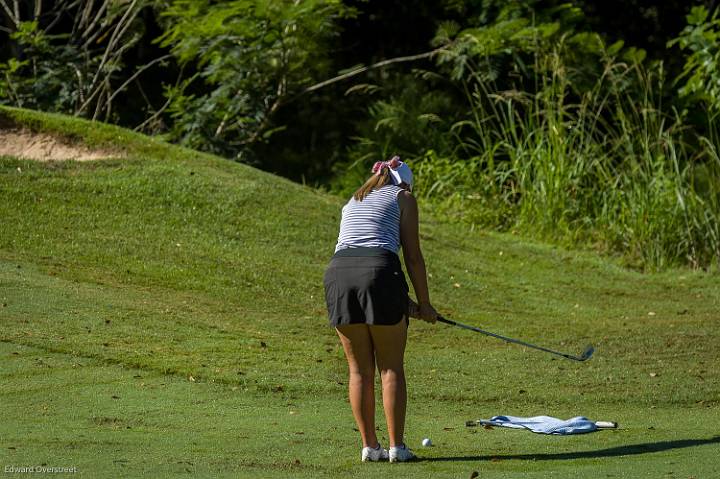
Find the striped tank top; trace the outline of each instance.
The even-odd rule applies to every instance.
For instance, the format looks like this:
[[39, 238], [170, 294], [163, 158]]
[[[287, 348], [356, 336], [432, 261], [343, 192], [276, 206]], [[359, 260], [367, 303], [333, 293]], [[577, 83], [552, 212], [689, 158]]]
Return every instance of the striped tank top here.
[[394, 185], [386, 185], [378, 189], [371, 191], [361, 202], [351, 198], [343, 208], [339, 236], [335, 251], [349, 248], [366, 247], [387, 249], [397, 254], [400, 248], [400, 210], [397, 197], [403, 189]]

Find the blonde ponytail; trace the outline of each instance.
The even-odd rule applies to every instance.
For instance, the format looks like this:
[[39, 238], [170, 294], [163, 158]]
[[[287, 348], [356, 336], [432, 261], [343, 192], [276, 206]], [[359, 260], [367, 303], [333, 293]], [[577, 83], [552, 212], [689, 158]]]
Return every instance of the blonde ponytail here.
[[377, 174], [375, 173], [354, 193], [353, 198], [357, 201], [361, 201], [372, 191], [380, 188], [390, 182], [389, 168], [387, 165], [383, 165]]

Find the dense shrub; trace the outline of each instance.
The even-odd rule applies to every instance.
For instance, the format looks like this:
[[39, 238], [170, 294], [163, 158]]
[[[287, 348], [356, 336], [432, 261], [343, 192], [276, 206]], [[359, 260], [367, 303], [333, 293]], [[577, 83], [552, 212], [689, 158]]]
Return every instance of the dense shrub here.
[[[439, 31], [440, 40], [450, 45], [439, 58], [440, 71], [464, 93], [465, 111], [451, 122], [446, 117], [431, 134], [423, 131], [420, 118], [432, 113], [432, 102], [414, 92], [375, 102], [368, 111], [377, 128], [367, 133], [350, 152], [355, 164], [365, 167], [377, 158], [396, 152], [406, 153], [418, 173], [417, 194], [429, 200], [447, 216], [482, 226], [518, 232], [571, 245], [580, 245], [623, 256], [630, 266], [652, 270], [679, 264], [705, 268], [720, 258], [720, 164], [713, 138], [703, 137], [685, 116], [664, 103], [671, 88], [662, 62], [646, 62], [643, 50], [625, 48], [621, 41], [609, 46], [597, 35], [574, 32], [571, 26], [556, 22], [536, 23], [514, 16], [485, 27], [454, 31], [451, 25]], [[714, 70], [701, 70], [701, 61], [689, 58], [686, 75], [700, 75], [702, 84], [714, 81]], [[702, 19], [695, 10], [693, 32], [686, 31], [683, 43], [690, 49], [688, 35], [703, 35], [707, 51], [710, 26], [696, 24]], [[400, 132], [413, 134], [419, 141], [408, 143]], [[712, 89], [703, 94], [711, 105]], [[353, 175], [345, 173], [343, 187]]]
[[9, 33], [6, 52], [14, 52], [4, 61], [0, 61], [0, 102], [8, 105], [70, 114], [108, 121], [116, 120], [114, 113], [122, 94], [147, 68], [167, 58], [160, 57], [129, 69], [125, 58], [144, 36], [146, 26], [139, 17], [141, 11], [149, 5], [150, 0], [134, 0], [130, 2], [116, 2], [105, 0], [100, 2], [60, 0], [51, 4], [48, 12], [39, 7], [39, 0], [33, 9], [21, 8], [18, 1], [14, 11], [6, 10], [12, 28], [2, 28]]

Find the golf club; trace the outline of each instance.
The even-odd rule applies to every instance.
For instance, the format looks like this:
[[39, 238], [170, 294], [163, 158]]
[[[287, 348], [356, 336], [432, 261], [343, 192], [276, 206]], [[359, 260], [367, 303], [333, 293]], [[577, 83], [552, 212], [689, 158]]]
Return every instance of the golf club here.
[[585, 361], [591, 357], [594, 351], [594, 347], [592, 345], [588, 345], [580, 355], [576, 356], [551, 350], [543, 347], [534, 345], [515, 339], [510, 338], [490, 332], [481, 329], [476, 327], [463, 324], [447, 319], [440, 315], [437, 316], [437, 321], [462, 328], [481, 333], [485, 335], [497, 338], [508, 342], [517, 344], [543, 351], [569, 359], [577, 361]]

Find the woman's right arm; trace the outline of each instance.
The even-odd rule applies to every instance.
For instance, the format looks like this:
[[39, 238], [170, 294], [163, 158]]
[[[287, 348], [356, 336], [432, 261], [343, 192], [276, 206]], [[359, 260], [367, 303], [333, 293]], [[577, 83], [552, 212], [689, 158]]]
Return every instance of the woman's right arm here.
[[419, 218], [417, 202], [413, 195], [407, 191], [403, 191], [397, 196], [401, 212], [400, 227], [400, 236], [404, 260], [418, 302], [417, 317], [428, 322], [434, 323], [438, 315], [430, 301], [425, 262], [420, 248], [419, 233]]

